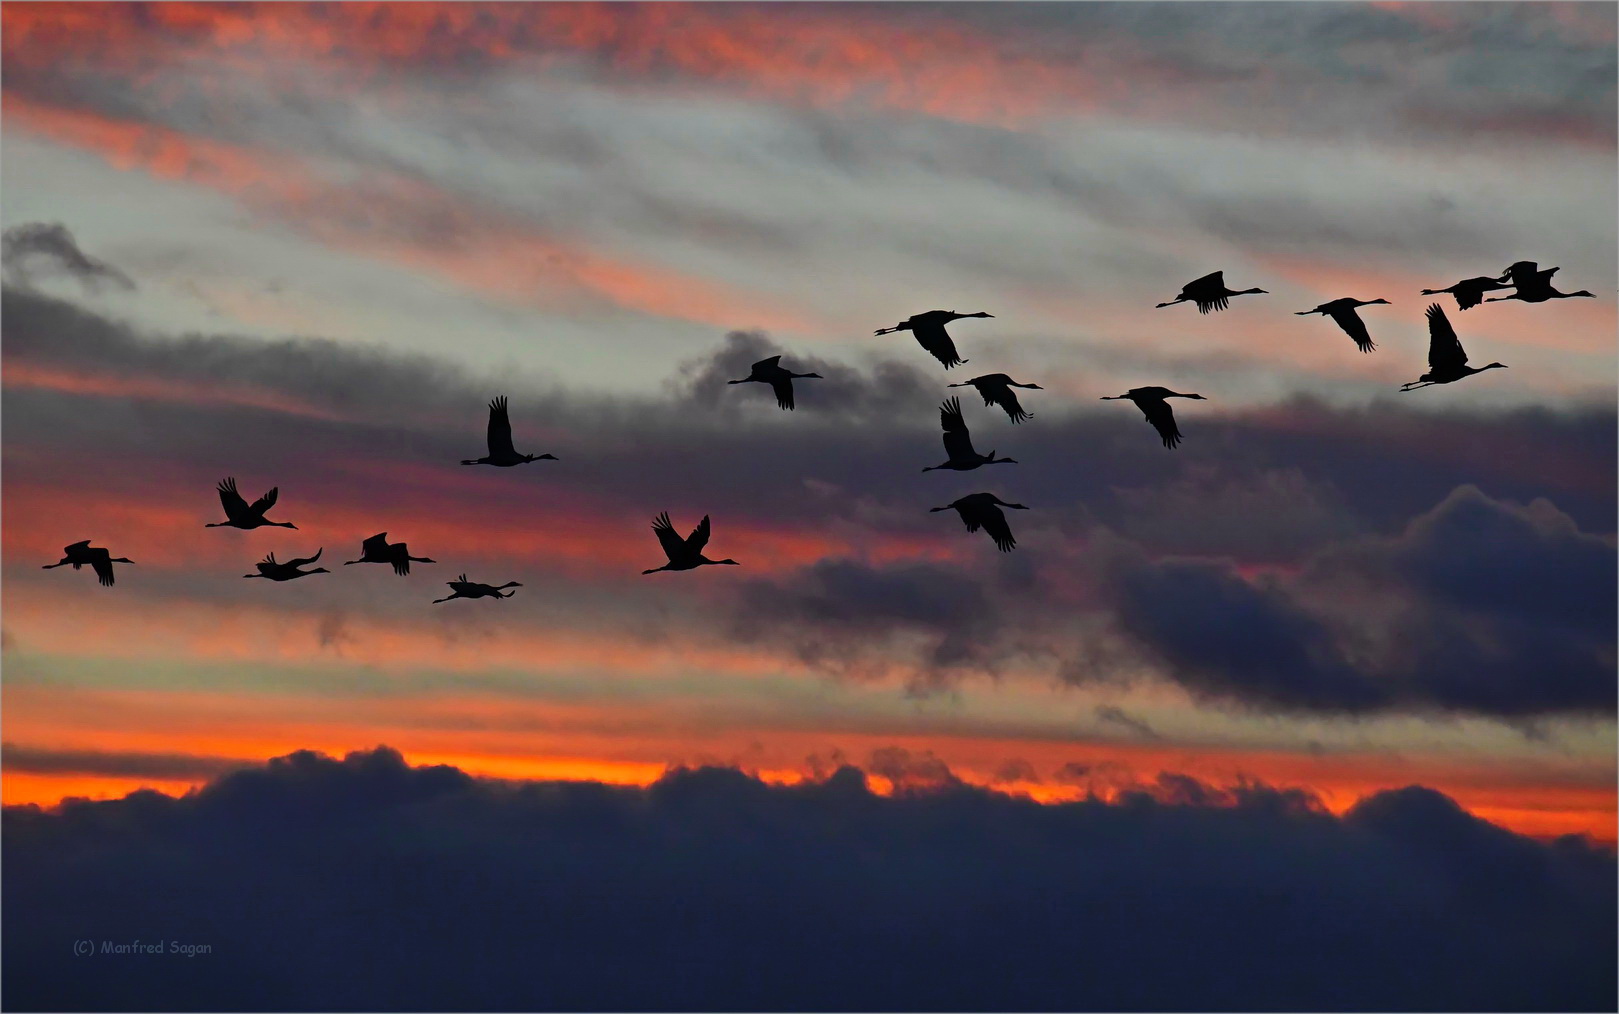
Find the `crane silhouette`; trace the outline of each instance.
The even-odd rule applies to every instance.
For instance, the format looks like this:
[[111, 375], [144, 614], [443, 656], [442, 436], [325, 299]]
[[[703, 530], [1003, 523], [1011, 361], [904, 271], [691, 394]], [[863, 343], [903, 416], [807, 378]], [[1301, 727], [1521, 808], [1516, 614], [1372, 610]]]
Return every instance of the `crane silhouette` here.
[[943, 443], [949, 459], [941, 465], [924, 467], [923, 471], [942, 469], [962, 471], [971, 470], [988, 463], [1016, 463], [1015, 459], [1005, 458], [996, 458], [993, 450], [986, 455], [981, 455], [974, 450], [968, 429], [961, 412], [959, 398], [953, 397], [941, 405], [941, 423], [943, 430]]
[[1356, 312], [1358, 307], [1379, 304], [1391, 305], [1386, 299], [1378, 299], [1363, 301], [1350, 297], [1345, 297], [1321, 304], [1311, 310], [1296, 312], [1296, 315], [1320, 314], [1332, 318], [1344, 332], [1349, 335], [1363, 353], [1374, 351], [1376, 347], [1370, 337], [1366, 326]]
[[464, 572], [455, 581], [447, 582], [452, 591], [452, 595], [439, 599], [433, 600], [433, 604], [445, 602], [458, 598], [475, 598], [490, 597], [498, 599], [511, 597], [515, 592], [503, 592], [504, 588], [521, 587], [521, 583], [513, 581], [497, 586], [468, 581]]
[[778, 355], [754, 363], [749, 376], [740, 380], [733, 380], [726, 382], [731, 385], [753, 382], [767, 383], [772, 387], [779, 407], [784, 410], [794, 410], [795, 405], [792, 381], [796, 378], [801, 379], [807, 378], [824, 379], [817, 373], [794, 373], [778, 365], [782, 356]]
[[326, 568], [316, 568], [306, 571], [299, 568], [316, 561], [322, 556], [323, 548], [308, 558], [294, 558], [283, 563], [277, 561], [273, 552], [267, 554], [265, 558], [256, 565], [257, 574], [245, 574], [244, 578], [259, 577], [279, 582], [319, 573], [330, 573]]
[[1478, 305], [1483, 301], [1485, 292], [1508, 288], [1503, 279], [1480, 276], [1459, 281], [1448, 287], [1437, 289], [1422, 289], [1420, 294], [1431, 295], [1448, 293], [1453, 295], [1460, 310], [1466, 310]]
[[409, 556], [406, 542], [388, 543], [386, 538], [387, 533], [383, 532], [362, 541], [362, 556], [354, 561], [346, 561], [345, 566], [361, 563], [383, 563], [391, 565], [395, 573], [400, 576], [408, 576], [411, 562], [437, 563], [431, 558]]
[[518, 453], [513, 446], [512, 433], [508, 410], [508, 398], [504, 395], [494, 398], [489, 404], [489, 418], [487, 430], [488, 455], [477, 459], [463, 459], [460, 464], [467, 465], [485, 464], [500, 467], [509, 467], [538, 460], [559, 460], [550, 454], [535, 455]]
[[1186, 301], [1195, 302], [1201, 314], [1227, 309], [1229, 297], [1245, 294], [1265, 294], [1266, 290], [1258, 288], [1251, 288], [1243, 290], [1229, 290], [1223, 281], [1223, 271], [1217, 271], [1186, 284], [1175, 300], [1157, 304], [1158, 309]]
[[1468, 356], [1439, 304], [1432, 304], [1426, 311], [1430, 340], [1428, 359], [1430, 370], [1415, 381], [1402, 386], [1401, 391], [1415, 390], [1438, 384], [1447, 384], [1493, 368], [1507, 368], [1504, 364], [1496, 362], [1479, 368], [1473, 368], [1467, 365]]
[[1551, 299], [1583, 297], [1595, 298], [1593, 293], [1583, 290], [1567, 293], [1560, 292], [1551, 285], [1550, 278], [1560, 269], [1556, 267], [1540, 270], [1535, 262], [1515, 262], [1506, 270], [1499, 281], [1511, 280], [1516, 291], [1506, 296], [1490, 298], [1485, 302], [1515, 300], [1530, 303], [1540, 303]]
[[702, 552], [709, 540], [711, 532], [710, 518], [706, 514], [690, 535], [682, 539], [675, 530], [667, 512], [662, 512], [654, 521], [652, 527], [669, 561], [663, 566], [642, 571], [643, 575], [664, 571], [679, 571], [690, 570], [705, 565], [740, 565], [732, 559], [710, 560]]
[[42, 569], [52, 569], [65, 565], [71, 565], [76, 571], [85, 566], [90, 566], [97, 576], [99, 583], [104, 586], [113, 586], [115, 579], [113, 563], [133, 564], [134, 561], [124, 558], [112, 558], [108, 549], [90, 546], [90, 540], [83, 540], [63, 548], [64, 558], [55, 564], [42, 565]]
[[293, 523], [267, 521], [265, 514], [278, 500], [278, 487], [274, 487], [250, 506], [239, 493], [234, 477], [227, 477], [216, 486], [223, 509], [227, 516], [227, 522], [207, 523], [204, 527], [234, 527], [246, 530], [269, 526], [297, 529]]
[[969, 532], [975, 532], [982, 528], [992, 539], [1000, 551], [1009, 552], [1015, 547], [1016, 543], [1001, 507], [1024, 510], [1030, 509], [1023, 505], [1001, 501], [993, 493], [981, 492], [961, 497], [946, 506], [931, 508], [930, 513], [955, 509]]
[[1174, 449], [1182, 438], [1175, 421], [1172, 410], [1166, 399], [1176, 397], [1200, 400], [1208, 400], [1198, 394], [1183, 394], [1158, 386], [1132, 389], [1122, 396], [1106, 396], [1100, 400], [1131, 400], [1141, 409], [1147, 420], [1159, 433], [1166, 448]]
[[945, 325], [956, 320], [970, 318], [992, 318], [992, 314], [981, 312], [966, 314], [948, 310], [934, 310], [914, 315], [892, 327], [875, 330], [873, 335], [882, 335], [904, 330], [911, 331], [919, 344], [948, 369], [969, 361], [960, 357], [952, 340], [945, 329]]
[[973, 378], [965, 382], [949, 384], [949, 387], [973, 386], [983, 398], [986, 406], [998, 406], [1004, 409], [1012, 423], [1016, 424], [1033, 416], [1022, 408], [1011, 387], [1042, 390], [1040, 385], [1018, 383], [1005, 374], [992, 374]]

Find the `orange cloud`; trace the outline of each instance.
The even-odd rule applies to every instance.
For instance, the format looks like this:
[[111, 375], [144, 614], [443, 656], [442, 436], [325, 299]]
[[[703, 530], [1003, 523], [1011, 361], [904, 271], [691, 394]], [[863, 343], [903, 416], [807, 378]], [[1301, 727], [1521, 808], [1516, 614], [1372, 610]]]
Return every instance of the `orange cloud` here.
[[[297, 158], [234, 145], [152, 124], [45, 104], [7, 92], [2, 106], [8, 125], [96, 154], [116, 168], [202, 186], [231, 196], [259, 213], [275, 217], [332, 246], [448, 279], [468, 289], [524, 305], [564, 305], [583, 296], [633, 311], [729, 327], [740, 326], [798, 330], [807, 326], [801, 318], [761, 297], [651, 263], [633, 261], [591, 249], [586, 243], [543, 236], [514, 222], [509, 213], [474, 206], [414, 180], [371, 170], [362, 184], [327, 182]], [[390, 223], [386, 233], [376, 230], [379, 221]]]

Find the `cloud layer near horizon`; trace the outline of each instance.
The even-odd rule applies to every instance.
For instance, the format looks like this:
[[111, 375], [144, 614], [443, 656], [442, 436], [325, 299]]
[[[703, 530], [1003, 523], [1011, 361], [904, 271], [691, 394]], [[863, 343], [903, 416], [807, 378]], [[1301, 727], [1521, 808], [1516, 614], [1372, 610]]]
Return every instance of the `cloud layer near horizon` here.
[[[871, 795], [859, 770], [843, 767], [822, 782], [774, 788], [729, 769], [676, 770], [645, 790], [579, 783], [485, 783], [449, 767], [411, 768], [384, 747], [338, 760], [304, 752], [222, 778], [183, 800], [142, 792], [119, 801], [67, 803], [58, 813], [6, 809], [4, 983], [7, 1007], [83, 1009], [898, 1010], [1374, 1009], [1599, 1010], [1614, 999], [1613, 857], [1571, 838], [1541, 845], [1469, 816], [1443, 795], [1417, 786], [1374, 794], [1339, 818], [1323, 812], [1308, 794], [1253, 784], [1223, 789], [1178, 776], [1102, 801], [1043, 806], [960, 785], [943, 769], [898, 755], [876, 762], [905, 786], [893, 797]], [[74, 940], [209, 944], [209, 954], [75, 957]]]

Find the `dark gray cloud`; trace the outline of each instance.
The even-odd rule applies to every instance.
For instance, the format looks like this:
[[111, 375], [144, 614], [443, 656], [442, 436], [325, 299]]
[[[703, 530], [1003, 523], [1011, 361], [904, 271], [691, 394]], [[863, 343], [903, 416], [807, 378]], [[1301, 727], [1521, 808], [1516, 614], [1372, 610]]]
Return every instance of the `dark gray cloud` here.
[[[1174, 774], [1105, 802], [1044, 806], [939, 779], [889, 798], [870, 794], [860, 771], [844, 767], [822, 782], [776, 788], [729, 769], [676, 770], [645, 790], [591, 783], [481, 783], [450, 767], [410, 768], [385, 748], [338, 761], [302, 752], [224, 778], [183, 800], [142, 792], [117, 801], [6, 809], [4, 997], [9, 1009], [817, 1010], [1588, 1010], [1610, 1006], [1615, 991], [1614, 858], [1575, 838], [1542, 845], [1471, 817], [1441, 794], [1417, 786], [1371, 796], [1339, 819], [1306, 794], [1251, 784], [1224, 789]], [[74, 957], [74, 940], [207, 943], [206, 956]]]
[[11, 771], [44, 774], [75, 774], [177, 780], [209, 778], [247, 766], [247, 762], [231, 758], [205, 755], [117, 751], [61, 750], [8, 743], [0, 745], [0, 761]]
[[93, 291], [108, 283], [126, 291], [135, 289], [135, 283], [123, 271], [108, 263], [85, 254], [80, 248], [72, 233], [61, 223], [35, 223], [19, 224], [6, 229], [0, 237], [0, 268], [8, 282], [28, 286], [36, 277], [57, 274], [69, 275]]

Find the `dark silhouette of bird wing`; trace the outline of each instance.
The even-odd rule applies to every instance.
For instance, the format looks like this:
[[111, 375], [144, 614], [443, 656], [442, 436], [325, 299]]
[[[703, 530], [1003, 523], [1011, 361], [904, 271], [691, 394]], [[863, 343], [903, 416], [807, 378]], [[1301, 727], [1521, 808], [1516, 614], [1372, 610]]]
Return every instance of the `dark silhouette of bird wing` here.
[[1343, 307], [1329, 311], [1329, 315], [1347, 335], [1351, 337], [1362, 352], [1369, 352], [1375, 350], [1375, 345], [1370, 338], [1368, 330], [1353, 307]]
[[[307, 558], [297, 558], [288, 560], [284, 566], [294, 569], [311, 564], [319, 560], [323, 552], [323, 546], [314, 556]], [[274, 564], [273, 555], [266, 558]]]
[[1171, 408], [1166, 400], [1159, 399], [1138, 402], [1147, 420], [1161, 436], [1166, 447], [1173, 448], [1177, 446], [1181, 439]]
[[693, 555], [700, 554], [710, 539], [711, 530], [710, 517], [706, 514], [684, 542], [685, 550]]
[[64, 547], [64, 555], [73, 555], [78, 551], [88, 549], [91, 540], [87, 539]]
[[515, 456], [508, 410], [508, 399], [504, 396], [500, 396], [489, 402], [490, 414], [487, 433], [487, 443], [489, 452], [491, 457], [508, 456]]
[[662, 512], [653, 522], [652, 529], [656, 535], [667, 557], [673, 562], [680, 558], [684, 553], [686, 548], [686, 541], [680, 537], [673, 527], [668, 512]]
[[757, 373], [764, 369], [772, 369], [779, 368], [779, 361], [782, 355], [777, 355], [757, 362], [752, 367], [752, 372]]
[[267, 553], [265, 557], [261, 560], [257, 566], [262, 568], [266, 566], [273, 567], [279, 566], [272, 551]]
[[399, 576], [408, 576], [410, 571], [410, 563], [407, 544], [400, 542], [389, 547], [390, 562], [395, 573]]
[[110, 558], [110, 553], [107, 549], [93, 550], [88, 554], [90, 558], [88, 562], [98, 577], [99, 583], [104, 586], [112, 586], [114, 582], [114, 570]]
[[973, 448], [969, 432], [961, 412], [958, 398], [953, 397], [941, 406], [941, 424], [943, 431], [943, 443], [950, 461], [969, 461], [980, 457]]
[[1184, 287], [1183, 293], [1198, 305], [1199, 312], [1205, 314], [1212, 311], [1223, 310], [1228, 307], [1228, 298], [1225, 293], [1226, 288], [1223, 279], [1223, 271], [1217, 271], [1193, 281]]
[[946, 367], [950, 368], [965, 362], [959, 355], [952, 340], [945, 330], [942, 322], [929, 321], [921, 323], [913, 323], [912, 332], [919, 344]]
[[769, 383], [775, 394], [779, 408], [786, 410], [794, 410], [795, 406], [794, 393], [791, 377], [783, 375], [770, 380]]
[[1007, 552], [1014, 548], [1016, 543], [1003, 512], [994, 504], [981, 504], [974, 509], [980, 516], [980, 523], [986, 532], [993, 540], [1000, 551]]
[[1436, 372], [1450, 372], [1466, 365], [1468, 358], [1444, 312], [1438, 304], [1431, 304], [1426, 312], [1430, 337], [1429, 362], [1430, 370]]
[[248, 505], [239, 493], [234, 477], [228, 477], [220, 482], [216, 487], [224, 510], [228, 518], [234, 519], [249, 512]]
[[387, 533], [383, 532], [362, 541], [362, 557], [369, 559], [378, 558], [387, 558], [390, 552], [390, 547], [386, 539]]
[[983, 396], [986, 405], [1001, 407], [1014, 424], [1031, 417], [1029, 413], [1022, 409], [1015, 393], [1003, 380], [998, 380], [994, 383], [977, 386], [979, 391]]
[[273, 488], [255, 501], [251, 506], [251, 512], [261, 516], [276, 503], [278, 496], [278, 486]]

